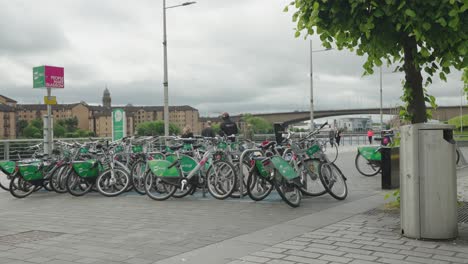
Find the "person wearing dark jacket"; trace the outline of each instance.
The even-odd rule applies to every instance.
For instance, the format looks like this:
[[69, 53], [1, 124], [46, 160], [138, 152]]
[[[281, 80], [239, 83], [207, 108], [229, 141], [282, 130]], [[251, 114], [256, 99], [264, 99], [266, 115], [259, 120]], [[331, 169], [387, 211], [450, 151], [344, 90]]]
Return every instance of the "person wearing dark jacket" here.
[[238, 134], [238, 128], [236, 124], [230, 118], [229, 114], [226, 112], [224, 112], [221, 117], [223, 121], [220, 126], [220, 130], [219, 134], [222, 136], [229, 136]]
[[211, 126], [211, 121], [207, 121], [207, 125], [202, 131], [201, 135], [204, 137], [212, 137], [212, 138], [216, 136], [214, 131], [212, 127]]

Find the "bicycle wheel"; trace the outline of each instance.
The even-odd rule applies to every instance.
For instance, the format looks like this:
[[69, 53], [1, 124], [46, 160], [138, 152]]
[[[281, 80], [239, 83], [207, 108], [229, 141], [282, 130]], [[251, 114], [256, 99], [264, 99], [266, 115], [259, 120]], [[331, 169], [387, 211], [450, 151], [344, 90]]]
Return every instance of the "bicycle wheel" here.
[[110, 169], [105, 171], [100, 174], [96, 180], [96, 185], [99, 192], [103, 195], [109, 197], [113, 197], [118, 195], [122, 193], [127, 190], [128, 186], [130, 183], [130, 178], [127, 172], [120, 168]]
[[363, 175], [369, 177], [377, 175], [381, 170], [381, 168], [379, 164], [375, 162], [367, 160], [367, 159], [358, 152], [355, 159], [355, 165], [357, 170]]
[[145, 192], [149, 197], [155, 200], [161, 201], [165, 200], [169, 198], [175, 193], [177, 189], [175, 185], [169, 184], [165, 182], [159, 177], [155, 175], [150, 171], [148, 171], [145, 176], [144, 180]]
[[71, 195], [76, 196], [82, 196], [89, 192], [92, 188], [94, 184], [92, 182], [94, 178], [91, 179], [83, 178], [79, 176], [71, 169], [68, 176], [67, 177], [67, 185], [66, 183], [67, 190]]
[[142, 195], [146, 194], [145, 189], [144, 183], [145, 175], [147, 169], [147, 165], [145, 161], [143, 160], [137, 160], [133, 165], [131, 169], [131, 178], [134, 189], [136, 192]]
[[2, 172], [0, 172], [0, 188], [6, 191], [9, 191], [10, 182], [11, 178], [13, 178], [14, 175], [7, 175]]
[[24, 180], [21, 176], [17, 174], [10, 181], [10, 183], [9, 190], [12, 195], [17, 198], [24, 198], [28, 196], [35, 191], [36, 187], [36, 186]]
[[63, 164], [57, 168], [52, 175], [50, 179], [50, 182], [52, 190], [58, 193], [65, 193], [67, 192], [66, 185], [66, 176], [68, 175], [70, 167], [66, 164]]
[[310, 196], [320, 196], [328, 192], [327, 191], [320, 180], [319, 176], [320, 172], [319, 169], [321, 161], [318, 159], [308, 159], [304, 160], [300, 167], [304, 173], [301, 173], [302, 179], [302, 184], [303, 184], [300, 188], [303, 194]]
[[348, 191], [345, 177], [339, 168], [333, 163], [320, 163], [320, 170], [319, 177], [323, 185], [329, 194], [333, 197], [338, 200], [343, 200], [347, 197]]
[[212, 196], [216, 198], [221, 200], [225, 199], [231, 195], [235, 189], [237, 180], [236, 173], [234, 166], [225, 161], [219, 160], [213, 163], [210, 167], [207, 172], [207, 180], [208, 190]]
[[336, 143], [334, 142], [328, 142], [324, 145], [326, 146], [324, 152], [326, 155], [330, 163], [334, 163], [337, 159], [338, 155], [338, 147]]
[[279, 179], [281, 180], [275, 180], [274, 183], [276, 189], [278, 193], [281, 197], [289, 206], [293, 207], [297, 207], [300, 205], [301, 199], [301, 192], [298, 187], [294, 184], [289, 182], [283, 178]]
[[270, 194], [274, 187], [272, 183], [265, 178], [260, 176], [255, 168], [252, 168], [248, 176], [247, 183], [247, 193], [250, 198], [255, 201], [260, 201], [264, 199]]

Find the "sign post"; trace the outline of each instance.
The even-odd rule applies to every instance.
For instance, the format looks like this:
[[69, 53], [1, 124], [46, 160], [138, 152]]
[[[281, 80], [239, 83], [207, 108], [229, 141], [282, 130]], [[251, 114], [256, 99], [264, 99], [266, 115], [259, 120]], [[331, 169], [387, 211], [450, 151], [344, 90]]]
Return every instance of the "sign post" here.
[[125, 112], [123, 109], [117, 108], [119, 109], [113, 109], [112, 114], [112, 139], [113, 141], [121, 139], [125, 137], [126, 135], [126, 117]]
[[51, 105], [56, 103], [56, 98], [51, 96], [51, 88], [64, 88], [64, 67], [44, 66], [33, 67], [33, 88], [47, 88], [47, 98], [44, 100], [47, 105], [47, 115], [44, 119], [44, 152], [49, 155], [52, 153], [53, 145], [53, 127], [52, 112]]

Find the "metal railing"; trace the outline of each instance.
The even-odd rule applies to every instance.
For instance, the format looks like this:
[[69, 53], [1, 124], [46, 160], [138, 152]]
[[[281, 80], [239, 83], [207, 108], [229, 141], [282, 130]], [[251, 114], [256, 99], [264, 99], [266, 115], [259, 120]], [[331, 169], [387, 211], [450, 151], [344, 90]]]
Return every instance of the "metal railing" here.
[[[28, 148], [39, 143], [43, 143], [43, 139], [15, 139], [13, 140], [0, 140], [0, 160], [16, 160], [20, 159], [30, 158], [34, 152], [33, 150], [28, 150]], [[81, 143], [85, 142], [90, 141], [90, 138], [60, 138], [60, 141], [68, 142], [72, 143], [73, 142], [79, 142]], [[91, 138], [93, 140], [110, 140], [110, 138]]]

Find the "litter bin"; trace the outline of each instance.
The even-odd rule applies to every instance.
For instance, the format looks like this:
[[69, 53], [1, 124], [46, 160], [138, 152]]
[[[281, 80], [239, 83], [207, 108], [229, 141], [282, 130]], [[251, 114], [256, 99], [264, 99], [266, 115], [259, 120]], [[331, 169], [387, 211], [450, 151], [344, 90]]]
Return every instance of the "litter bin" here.
[[453, 139], [453, 132], [454, 126], [434, 124], [414, 124], [401, 127], [400, 156], [400, 177], [401, 187], [400, 191], [401, 205], [401, 233], [405, 236], [413, 238], [434, 239], [452, 239], [458, 235], [457, 216], [457, 198], [455, 162], [455, 143]]
[[274, 123], [274, 127], [275, 139], [278, 144], [279, 144], [283, 141], [283, 137], [282, 136], [284, 132], [285, 134], [286, 129], [284, 124], [282, 123]]
[[399, 147], [382, 147], [380, 151], [381, 151], [381, 155], [382, 161], [381, 165], [382, 169], [381, 186], [382, 189], [394, 189], [399, 188], [400, 184], [400, 180]]

